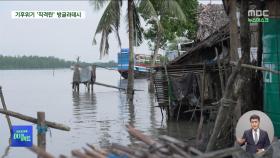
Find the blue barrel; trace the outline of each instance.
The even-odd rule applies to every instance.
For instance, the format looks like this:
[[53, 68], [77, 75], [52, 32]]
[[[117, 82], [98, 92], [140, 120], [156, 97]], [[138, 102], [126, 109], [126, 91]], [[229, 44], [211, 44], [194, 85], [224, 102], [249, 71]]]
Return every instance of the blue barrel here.
[[118, 70], [121, 71], [126, 71], [128, 70], [129, 62], [129, 49], [127, 48], [122, 48], [120, 52], [118, 54]]

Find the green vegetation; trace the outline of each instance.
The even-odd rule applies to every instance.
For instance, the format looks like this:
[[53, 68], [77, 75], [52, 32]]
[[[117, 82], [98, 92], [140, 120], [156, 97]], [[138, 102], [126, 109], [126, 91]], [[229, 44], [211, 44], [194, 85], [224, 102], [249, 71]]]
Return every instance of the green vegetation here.
[[[101, 57], [109, 53], [109, 35], [113, 32], [115, 32], [119, 45], [121, 45], [121, 41], [119, 35], [119, 29], [121, 21], [120, 22], [121, 16], [121, 9], [123, 5], [127, 4], [126, 20], [128, 27], [129, 52], [129, 68], [127, 90], [128, 102], [129, 100], [130, 104], [133, 99], [134, 75], [134, 46], [139, 46], [142, 42], [142, 35], [144, 30], [141, 26], [140, 19], [141, 15], [145, 19], [155, 19], [157, 23], [159, 22], [158, 15], [155, 9], [151, 0], [133, 1], [135, 0], [117, 0], [119, 1], [113, 0], [108, 1], [100, 0], [89, 0], [96, 10], [100, 10], [102, 8], [106, 5], [106, 9], [105, 9], [101, 18], [98, 24], [94, 37], [93, 43], [96, 44], [96, 40], [95, 38], [97, 34], [101, 34], [100, 47], [100, 57]], [[159, 2], [165, 5], [161, 5], [155, 6], [159, 8], [162, 7], [166, 7], [163, 9], [169, 13], [171, 12], [177, 15], [180, 14], [180, 19], [185, 16], [181, 9], [178, 10], [179, 4], [175, 1], [170, 0], [166, 1], [162, 0]], [[154, 63], [155, 57], [152, 63]], [[158, 53], [154, 53], [155, 55]]]
[[93, 42], [96, 44], [95, 36], [98, 34], [101, 34], [100, 47], [100, 57], [104, 56], [104, 55], [108, 54], [109, 46], [109, 36], [112, 32], [116, 33], [118, 43], [121, 45], [121, 41], [119, 35], [119, 29], [121, 21], [120, 22], [121, 16], [121, 10], [122, 6], [126, 4], [127, 8], [126, 21], [128, 25], [128, 29], [129, 37], [128, 35], [129, 45], [129, 66], [128, 70], [129, 70], [128, 76], [127, 93], [129, 103], [133, 103], [134, 83], [134, 46], [140, 45], [142, 41], [142, 30], [140, 20], [139, 9], [141, 8], [145, 11], [147, 15], [153, 15], [154, 9], [152, 5], [149, 0], [138, 1], [130, 0], [112, 0], [108, 1], [100, 0], [89, 0], [93, 5], [95, 9], [99, 10], [107, 4], [106, 9], [105, 9], [96, 29]]
[[[173, 5], [168, 4], [170, 7], [164, 7], [164, 3], [168, 1], [162, 0], [150, 0], [154, 7], [156, 11], [158, 16], [159, 22], [156, 21], [152, 18], [148, 16], [143, 16], [149, 27], [144, 33], [145, 40], [147, 40], [151, 50], [155, 51], [157, 43], [159, 48], [164, 49], [166, 48], [168, 43], [179, 37], [186, 37], [191, 40], [195, 39], [196, 35], [197, 27], [197, 14], [198, 0], [176, 0], [172, 1]], [[161, 32], [160, 37], [158, 37], [159, 31]], [[182, 15], [186, 18], [183, 20]], [[159, 23], [160, 25], [161, 31], [159, 29]], [[179, 12], [180, 9], [183, 12]], [[170, 9], [173, 7], [175, 9]], [[144, 14], [146, 13], [141, 13]], [[175, 45], [176, 46], [177, 42]]]
[[30, 56], [4, 56], [0, 55], [0, 69], [32, 69], [51, 68], [69, 68], [75, 62], [67, 61], [53, 57], [48, 57]]
[[[73, 61], [68, 61], [50, 56], [50, 57], [29, 56], [6, 56], [0, 55], [0, 69], [44, 69], [63, 68], [71, 68], [69, 67], [75, 64], [75, 62]], [[101, 67], [113, 67], [118, 65], [113, 61], [110, 61], [105, 63], [102, 62], [92, 63]], [[82, 62], [79, 64], [82, 66], [86, 66], [91, 65], [90, 63]]]
[[92, 63], [100, 67], [107, 67], [108, 68], [117, 67], [117, 63], [116, 62], [112, 60], [113, 61], [105, 62], [98, 62]]

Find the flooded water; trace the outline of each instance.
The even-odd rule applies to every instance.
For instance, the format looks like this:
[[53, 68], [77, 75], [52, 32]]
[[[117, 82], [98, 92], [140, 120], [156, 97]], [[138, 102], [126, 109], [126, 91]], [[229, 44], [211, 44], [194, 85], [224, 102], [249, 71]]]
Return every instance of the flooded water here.
[[[36, 117], [38, 111], [44, 111], [46, 114], [46, 120], [65, 124], [71, 127], [71, 131], [67, 132], [54, 129], [50, 129], [47, 133], [47, 151], [56, 156], [60, 154], [69, 155], [72, 149], [80, 149], [88, 143], [101, 147], [107, 146], [111, 143], [119, 143], [125, 145], [132, 143], [135, 139], [130, 136], [126, 130], [125, 125], [130, 124], [134, 126], [147, 134], [154, 136], [161, 134], [165, 134], [177, 137], [182, 140], [192, 138], [196, 133], [196, 123], [178, 122], [167, 122], [165, 118], [162, 119], [160, 109], [156, 107], [155, 97], [147, 92], [148, 81], [145, 79], [135, 80], [135, 88], [143, 90], [135, 92], [134, 105], [126, 105], [126, 97], [124, 93], [115, 89], [95, 85], [93, 92], [88, 93], [82, 84], [79, 93], [71, 91], [72, 70], [62, 69], [59, 70], [0, 70], [0, 82], [8, 109], [14, 111], [31, 116]], [[34, 158], [38, 157], [26, 148], [14, 147], [7, 148], [9, 144], [9, 129], [4, 116], [0, 114], [0, 156], [4, 155], [6, 150], [8, 154], [4, 157], [11, 158]], [[97, 82], [126, 87], [127, 80], [120, 79], [120, 75], [115, 71], [101, 69], [97, 69]], [[33, 125], [33, 144], [37, 144], [36, 131], [36, 125], [12, 117], [12, 125]]]

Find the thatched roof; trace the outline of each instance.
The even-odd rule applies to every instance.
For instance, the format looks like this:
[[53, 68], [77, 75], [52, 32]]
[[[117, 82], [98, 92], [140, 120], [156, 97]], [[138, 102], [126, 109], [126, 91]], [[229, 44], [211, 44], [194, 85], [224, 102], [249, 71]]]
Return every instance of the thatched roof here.
[[189, 48], [190, 49], [185, 50], [186, 52], [180, 56], [179, 56], [169, 63], [170, 65], [177, 64], [181, 64], [185, 60], [189, 60], [185, 58], [187, 58], [194, 53], [198, 53], [201, 49], [203, 49], [211, 47], [216, 44], [229, 38], [229, 19], [225, 12], [224, 7], [222, 4], [214, 4], [202, 5], [203, 4], [199, 5], [199, 11], [198, 22], [199, 26], [197, 34], [197, 40], [193, 47]]
[[225, 40], [229, 39], [229, 25], [227, 22], [227, 24], [218, 29], [205, 39], [198, 43], [197, 43], [185, 53], [180, 56], [179, 56], [169, 63], [170, 65], [175, 64], [181, 64], [185, 60], [191, 55], [194, 53], [198, 53], [199, 51], [208, 47], [208, 48], [213, 46], [218, 43]]
[[221, 4], [210, 4], [204, 5], [200, 4], [198, 9], [199, 13], [198, 18], [198, 25], [197, 38], [200, 42], [201, 41], [205, 39], [216, 31], [223, 26], [229, 22], [228, 16], [226, 14], [224, 10], [224, 6]]

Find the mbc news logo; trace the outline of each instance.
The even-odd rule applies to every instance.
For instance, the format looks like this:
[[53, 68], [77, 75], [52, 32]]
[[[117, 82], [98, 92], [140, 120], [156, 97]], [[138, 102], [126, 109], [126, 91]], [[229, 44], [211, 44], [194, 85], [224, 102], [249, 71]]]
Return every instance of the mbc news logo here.
[[12, 132], [11, 141], [11, 146], [14, 147], [32, 147], [33, 143], [32, 144], [33, 140], [32, 135], [33, 134], [32, 130], [32, 126], [12, 126], [12, 129], [11, 134]]
[[269, 10], [248, 10], [248, 22], [251, 23], [265, 23], [269, 22]]

